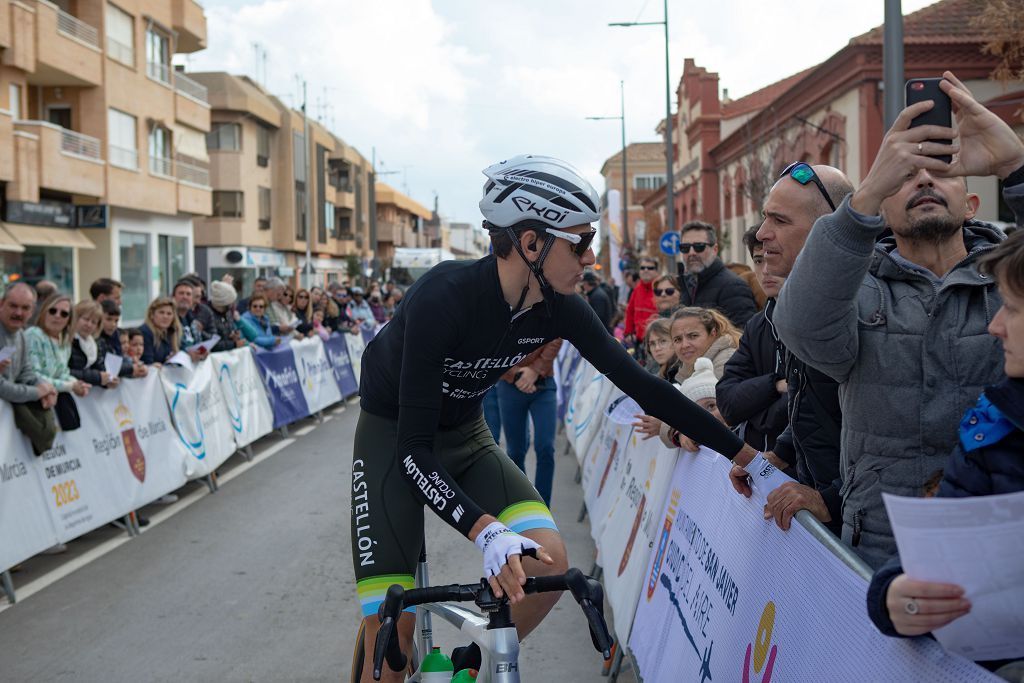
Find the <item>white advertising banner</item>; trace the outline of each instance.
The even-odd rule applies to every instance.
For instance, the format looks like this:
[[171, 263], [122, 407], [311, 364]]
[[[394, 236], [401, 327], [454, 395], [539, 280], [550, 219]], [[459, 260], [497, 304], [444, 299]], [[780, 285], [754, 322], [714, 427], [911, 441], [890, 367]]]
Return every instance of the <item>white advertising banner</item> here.
[[633, 433], [623, 445], [622, 463], [616, 480], [607, 485], [614, 498], [605, 515], [598, 546], [601, 550], [601, 565], [604, 570], [603, 579], [615, 619], [614, 628], [621, 640], [627, 640], [637, 601], [645, 575], [649, 554], [660, 523], [660, 513], [670, 484], [678, 449], [667, 449], [659, 439], [640, 440]]
[[348, 349], [352, 366], [357, 382], [361, 379], [361, 360], [366, 344], [360, 334], [344, 334], [344, 336]]
[[596, 544], [600, 542], [610, 511], [623, 485], [623, 469], [627, 456], [626, 451], [636, 439], [630, 426], [618, 424], [605, 420], [600, 434], [591, 450], [592, 457], [588, 460], [583, 469], [581, 483], [583, 487], [584, 497], [590, 519], [591, 534]]
[[185, 473], [189, 480], [209, 475], [237, 450], [226, 404], [221, 394], [219, 382], [214, 379], [214, 363], [207, 358], [190, 368], [174, 365], [166, 365], [159, 371], [169, 410], [180, 441], [186, 450]]
[[230, 351], [211, 354], [210, 360], [215, 370], [236, 446], [242, 449], [273, 430], [273, 413], [250, 349], [240, 348]]
[[600, 403], [602, 395], [607, 396], [611, 389], [610, 382], [587, 361], [581, 360], [569, 398], [565, 419], [567, 437], [575, 450], [578, 459], [582, 457], [600, 425], [602, 414], [602, 407]]
[[0, 443], [4, 444], [0, 452], [0, 572], [57, 543], [57, 536], [46, 500], [42, 495], [31, 449], [27, 439], [14, 424], [13, 410], [8, 402], [0, 400]]
[[[647, 563], [629, 643], [645, 683], [688, 681], [843, 681], [924, 681], [946, 683], [1000, 680], [968, 661], [947, 653], [932, 639], [898, 639], [882, 636], [868, 620], [864, 604], [867, 584], [796, 522], [787, 533], [763, 518], [761, 502], [734, 494], [728, 482], [729, 462], [704, 448], [697, 454], [680, 453], [665, 504], [656, 514], [657, 537]], [[606, 576], [615, 569], [606, 566]]]
[[325, 351], [322, 340], [318, 337], [299, 340], [291, 340], [291, 346], [301, 387], [310, 413], [316, 413], [338, 402], [342, 399], [338, 385], [335, 379], [332, 366]]

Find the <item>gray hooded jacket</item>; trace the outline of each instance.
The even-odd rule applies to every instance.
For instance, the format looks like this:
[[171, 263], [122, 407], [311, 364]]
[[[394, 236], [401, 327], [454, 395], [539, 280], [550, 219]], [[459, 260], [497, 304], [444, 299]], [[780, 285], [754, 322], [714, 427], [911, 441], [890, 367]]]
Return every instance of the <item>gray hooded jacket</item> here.
[[[974, 221], [966, 223], [963, 233], [968, 255], [937, 284], [926, 275], [907, 268], [892, 254], [896, 242], [890, 237], [875, 244], [885, 226], [880, 218], [863, 219], [850, 211], [848, 196], [836, 212], [818, 219], [780, 295], [773, 320], [786, 347], [800, 359], [838, 380], [843, 418], [841, 448], [843, 539], [874, 567], [883, 563], [896, 549], [881, 493], [921, 497], [927, 479], [943, 467], [956, 442], [959, 420], [985, 387], [1002, 377], [1003, 357], [1000, 343], [986, 331], [1001, 303], [993, 281], [977, 271], [976, 260], [1006, 237], [997, 227]], [[1024, 216], [1024, 184], [1005, 188], [1004, 195], [1018, 216]]]

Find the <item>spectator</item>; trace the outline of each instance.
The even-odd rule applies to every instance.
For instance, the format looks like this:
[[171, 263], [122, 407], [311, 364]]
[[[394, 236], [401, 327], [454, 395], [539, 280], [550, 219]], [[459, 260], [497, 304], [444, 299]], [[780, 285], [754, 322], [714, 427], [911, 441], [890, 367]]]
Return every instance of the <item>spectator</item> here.
[[321, 306], [325, 298], [325, 293], [322, 287], [314, 286], [308, 291], [311, 306], [316, 307]]
[[274, 277], [268, 280], [265, 286], [266, 309], [265, 314], [269, 321], [275, 334], [289, 334], [294, 330], [292, 313], [289, 306], [285, 306], [281, 300], [285, 290], [285, 284], [280, 278]]
[[75, 328], [68, 365], [72, 376], [93, 386], [111, 388], [118, 385], [119, 375], [110, 375], [105, 368], [105, 359], [108, 349], [105, 342], [100, 339], [99, 332], [102, 322], [102, 307], [94, 300], [83, 300], [74, 307]]
[[103, 349], [99, 355], [105, 359], [106, 353], [111, 353], [122, 357], [122, 365], [119, 375], [121, 377], [143, 377], [148, 373], [145, 365], [129, 358], [126, 353], [125, 346], [122, 342], [123, 331], [118, 328], [121, 314], [121, 309], [114, 299], [108, 298], [100, 302], [102, 313], [102, 325], [96, 341]]
[[638, 273], [634, 270], [624, 270], [622, 274], [624, 285], [619, 288], [617, 304], [624, 308], [628, 303], [634, 288], [639, 280]]
[[[715, 375], [713, 363], [709, 358], [698, 358], [694, 366], [694, 372], [677, 387], [688, 398], [702, 407], [713, 415], [724, 424], [725, 420], [719, 411], [716, 396], [716, 387], [719, 379]], [[659, 434], [663, 444], [669, 448], [680, 448], [692, 452], [699, 450], [700, 445], [676, 430], [665, 426]]]
[[502, 424], [499, 400], [496, 386], [488, 390], [483, 397], [482, 410], [485, 421], [492, 436], [496, 444], [500, 444], [500, 438], [502, 430]]
[[562, 344], [562, 339], [555, 339], [534, 351], [518, 365], [506, 372], [495, 387], [507, 442], [507, 455], [525, 473], [525, 458], [529, 445], [527, 418], [528, 414], [533, 426], [533, 446], [537, 461], [534, 479], [534, 487], [550, 509], [554, 468], [554, 448], [556, 425], [556, 391], [553, 368], [554, 361]]
[[324, 318], [324, 310], [320, 308], [313, 311], [312, 317], [311, 328], [308, 334], [311, 336], [315, 334], [319, 336], [323, 341], [327, 341], [330, 337], [331, 331], [323, 324]]
[[680, 301], [680, 290], [675, 278], [667, 274], [662, 274], [652, 282], [652, 290], [657, 311], [657, 315], [663, 318], [670, 318], [675, 309], [679, 307]]
[[[143, 339], [143, 350], [140, 358], [142, 363], [148, 365], [165, 363], [181, 349], [182, 331], [181, 321], [176, 312], [176, 305], [175, 300], [165, 297], [154, 299], [148, 307], [144, 323], [140, 329]], [[191, 297], [191, 289], [187, 290]]]
[[279, 300], [280, 304], [294, 314], [295, 293], [292, 287], [286, 284]]
[[106, 300], [113, 300], [120, 308], [123, 286], [122, 282], [109, 278], [99, 278], [90, 285], [90, 297], [94, 300], [101, 304]]
[[384, 306], [382, 302], [380, 294], [374, 294], [369, 297], [369, 305], [373, 318], [377, 324], [382, 324], [387, 321], [387, 314]]
[[763, 310], [767, 302], [768, 297], [760, 285], [752, 268], [744, 263], [733, 262], [726, 265], [726, 268], [741, 278], [748, 286], [751, 290], [758, 310]]
[[[988, 326], [988, 332], [1000, 341], [1004, 350], [1003, 379], [985, 389], [974, 407], [968, 410], [959, 424], [958, 442], [947, 462], [938, 492], [938, 497], [963, 497], [1015, 493], [1024, 490], [1024, 382], [1024, 234], [1016, 234], [980, 260], [980, 270], [995, 278], [1003, 303]], [[970, 596], [960, 586], [913, 579], [904, 573], [898, 554], [875, 573], [868, 590], [867, 603], [869, 616], [883, 634], [900, 637], [917, 636], [942, 627], [971, 610]], [[992, 671], [1004, 665], [1004, 661], [978, 662]], [[992, 561], [996, 558], [978, 558]], [[986, 588], [978, 585], [979, 592]]]
[[[976, 270], [977, 259], [995, 248], [1004, 237], [998, 228], [973, 220], [980, 200], [968, 191], [965, 176], [998, 176], [1003, 180], [1003, 197], [1020, 218], [1024, 218], [1024, 144], [1006, 123], [980, 105], [949, 71], [940, 86], [952, 98], [958, 129], [929, 126], [910, 128], [911, 120], [931, 107], [928, 101], [907, 107], [892, 125], [862, 186], [812, 232], [779, 298], [773, 319], [785, 344], [798, 357], [839, 381], [843, 420], [841, 456], [844, 470], [843, 537], [868, 563], [876, 567], [894, 553], [895, 545], [880, 494], [920, 495], [925, 479], [942, 465], [956, 438], [955, 424], [985, 386], [998, 380], [1003, 353], [996, 340], [984, 334], [999, 300], [991, 280]], [[949, 146], [929, 140], [955, 140], [960, 148], [951, 165], [933, 156]], [[888, 227], [893, 235], [875, 242]]]
[[208, 304], [205, 282], [196, 275], [189, 275], [182, 279], [193, 285], [193, 305], [191, 311], [192, 325], [196, 332], [197, 342], [213, 337], [213, 313]]
[[26, 332], [29, 354], [36, 375], [54, 386], [58, 393], [55, 409], [58, 423], [63, 431], [70, 431], [80, 427], [80, 419], [73, 400], [69, 398], [70, 393], [83, 397], [88, 394], [91, 385], [72, 376], [69, 366], [72, 333], [74, 322], [70, 297], [55, 292], [39, 308], [39, 314], [36, 325]]
[[194, 299], [194, 286], [189, 280], [181, 280], [175, 284], [172, 294], [175, 305], [175, 311], [178, 318], [181, 330], [180, 347], [186, 349], [200, 343], [203, 339], [203, 334], [193, 315]]
[[0, 399], [13, 404], [16, 425], [29, 438], [35, 454], [39, 455], [50, 448], [55, 437], [57, 429], [52, 410], [57, 398], [57, 391], [54, 386], [37, 375], [30, 359], [24, 329], [35, 308], [36, 295], [34, 288], [25, 283], [17, 282], [8, 287], [0, 303], [0, 348], [14, 347], [14, 353], [9, 359], [0, 363]]
[[237, 292], [231, 283], [220, 281], [213, 281], [210, 287], [210, 321], [208, 330], [211, 335], [216, 335], [221, 337], [211, 351], [215, 352], [226, 351], [245, 345], [235, 323], [233, 305], [237, 297]]
[[281, 338], [275, 335], [269, 319], [265, 313], [267, 306], [267, 300], [265, 295], [253, 295], [249, 301], [249, 310], [242, 315], [239, 321], [239, 329], [247, 341], [263, 348], [270, 349], [281, 343]]
[[145, 336], [140, 328], [133, 328], [125, 332], [124, 350], [127, 357], [131, 358], [134, 363], [146, 367], [143, 363], [142, 359], [145, 349]]
[[764, 245], [756, 237], [758, 225], [745, 232], [744, 241], [754, 263], [754, 272], [760, 288], [769, 296], [766, 309], [758, 312], [747, 322], [736, 353], [727, 361], [721, 380], [717, 385], [718, 406], [728, 425], [741, 428], [741, 435], [745, 442], [761, 452], [773, 450], [776, 440], [788, 423], [788, 386], [785, 376], [784, 350], [768, 318], [784, 279], [764, 274]]
[[716, 228], [702, 221], [692, 221], [682, 225], [679, 247], [682, 260], [678, 264], [678, 275], [681, 291], [680, 303], [685, 306], [698, 306], [717, 309], [728, 317], [735, 326], [742, 327], [757, 309], [751, 289], [744, 281], [726, 268], [718, 255]]
[[615, 305], [604, 288], [600, 286], [600, 279], [593, 271], [586, 270], [583, 275], [582, 286], [583, 294], [605, 328], [611, 331], [611, 322], [615, 309]]
[[646, 326], [651, 317], [657, 314], [653, 293], [652, 282], [657, 275], [658, 265], [655, 259], [648, 257], [642, 257], [639, 263], [639, 279], [632, 291], [626, 308], [625, 327], [625, 339], [628, 344], [638, 344], [643, 341]]
[[238, 309], [244, 312], [249, 310], [249, 301], [252, 296], [259, 295], [264, 295], [267, 279], [263, 277], [257, 277], [253, 283], [253, 290], [249, 297], [242, 298], [238, 302]]
[[319, 306], [313, 303], [310, 291], [305, 289], [299, 289], [296, 293], [292, 308], [292, 312], [297, 322], [296, 330], [300, 335], [307, 336], [313, 332], [312, 317], [313, 310]]
[[669, 320], [664, 318], [658, 318], [650, 321], [645, 334], [645, 343], [647, 347], [648, 370], [664, 379], [671, 381], [670, 371], [674, 365], [676, 360], [672, 340]]
[[46, 279], [38, 281], [35, 285], [36, 293], [39, 301], [44, 301], [51, 296], [59, 291], [58, 285], [52, 281]]
[[352, 301], [349, 305], [346, 314], [358, 325], [364, 329], [371, 330], [377, 325], [371, 309], [368, 303], [364, 298], [364, 290], [360, 287], [354, 287], [350, 289]]

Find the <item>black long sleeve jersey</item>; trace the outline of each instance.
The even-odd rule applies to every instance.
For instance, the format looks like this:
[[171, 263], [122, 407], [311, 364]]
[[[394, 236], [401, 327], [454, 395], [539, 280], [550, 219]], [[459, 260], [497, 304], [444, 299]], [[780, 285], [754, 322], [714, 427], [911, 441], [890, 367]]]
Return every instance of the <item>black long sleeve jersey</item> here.
[[579, 296], [555, 295], [549, 310], [542, 302], [513, 316], [500, 285], [495, 256], [469, 262], [446, 261], [430, 270], [409, 289], [392, 320], [367, 347], [363, 355], [360, 388], [360, 407], [373, 414], [398, 420], [397, 452], [381, 453], [378, 457], [394, 457], [416, 496], [465, 536], [484, 511], [463, 493], [453, 478], [442, 467], [432, 448], [436, 430], [449, 428], [479, 417], [483, 396], [507, 370], [537, 348], [558, 337], [570, 341], [590, 363], [626, 393], [635, 398], [648, 414], [655, 416], [691, 438], [731, 458], [744, 446], [737, 436], [667, 382], [644, 371], [609, 334], [586, 301]]

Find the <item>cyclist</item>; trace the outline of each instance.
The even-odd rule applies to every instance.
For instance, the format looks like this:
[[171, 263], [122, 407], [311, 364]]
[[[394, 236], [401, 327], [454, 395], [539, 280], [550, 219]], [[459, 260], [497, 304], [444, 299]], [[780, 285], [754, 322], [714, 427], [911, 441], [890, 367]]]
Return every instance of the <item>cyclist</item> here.
[[[351, 522], [352, 556], [364, 618], [360, 631], [366, 659], [353, 662], [354, 674], [371, 681], [373, 645], [379, 625], [376, 614], [388, 586], [396, 582], [410, 589], [423, 542], [423, 505], [476, 544], [484, 554], [484, 571], [496, 595], [508, 595], [521, 639], [535, 628], [557, 601], [560, 594], [523, 595], [525, 576], [563, 573], [568, 567], [565, 547], [550, 512], [528, 479], [497, 446], [480, 412], [483, 396], [507, 370], [546, 342], [561, 337], [573, 344], [585, 358], [651, 414], [743, 466], [757, 453], [710, 415], [663, 380], [644, 371], [609, 334], [586, 301], [574, 293], [586, 267], [596, 262], [591, 246], [600, 214], [600, 196], [578, 171], [561, 159], [525, 154], [488, 167], [480, 207], [492, 240], [493, 254], [474, 262], [441, 262], [410, 287], [391, 321], [367, 347], [362, 360], [361, 411], [354, 439]], [[403, 650], [408, 656], [414, 628], [413, 614], [399, 619], [398, 632]], [[387, 680], [403, 680], [385, 667]], [[538, 559], [522, 557], [532, 550]]]

